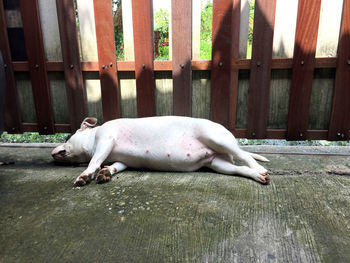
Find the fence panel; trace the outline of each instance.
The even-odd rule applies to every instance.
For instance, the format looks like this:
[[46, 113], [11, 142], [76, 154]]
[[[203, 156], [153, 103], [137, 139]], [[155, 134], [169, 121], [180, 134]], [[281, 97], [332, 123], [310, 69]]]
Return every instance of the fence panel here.
[[200, 19], [199, 0], [174, 2], [170, 17], [170, 40], [169, 61], [154, 61], [153, 21], [151, 0], [123, 0], [123, 11], [117, 10], [123, 18], [124, 42], [124, 61], [116, 61], [112, 15], [112, 0], [82, 0], [39, 0], [21, 1], [21, 12], [11, 9], [15, 2], [0, 0], [0, 35], [6, 41], [1, 41], [0, 47], [5, 59], [8, 91], [7, 95], [6, 128], [8, 132], [38, 131], [42, 133], [69, 132], [78, 128], [82, 119], [87, 116], [96, 116], [101, 122], [118, 117], [137, 117], [159, 115], [184, 115], [211, 119], [222, 124], [238, 137], [303, 139], [326, 139], [337, 140], [349, 138], [349, 87], [349, 23], [348, 18], [349, 0], [317, 0], [313, 1], [299, 0], [256, 0], [253, 38], [252, 59], [247, 58], [248, 28], [251, 0], [213, 0], [212, 43], [212, 60], [202, 61], [198, 52], [200, 39]]

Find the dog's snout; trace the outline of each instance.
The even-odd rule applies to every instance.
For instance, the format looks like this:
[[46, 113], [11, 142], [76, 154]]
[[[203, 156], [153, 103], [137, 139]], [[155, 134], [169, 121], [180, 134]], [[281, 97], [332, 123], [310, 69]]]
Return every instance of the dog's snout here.
[[59, 150], [61, 151], [56, 152], [58, 151], [53, 151], [51, 154], [53, 158], [58, 157], [64, 157], [66, 154], [66, 150]]

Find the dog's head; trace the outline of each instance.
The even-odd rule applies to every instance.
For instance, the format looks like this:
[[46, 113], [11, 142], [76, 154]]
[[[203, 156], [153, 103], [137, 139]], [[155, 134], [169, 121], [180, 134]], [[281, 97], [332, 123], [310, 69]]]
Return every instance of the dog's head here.
[[82, 163], [90, 161], [89, 149], [86, 148], [93, 139], [94, 141], [92, 130], [96, 127], [97, 123], [97, 118], [86, 118], [82, 123], [80, 129], [75, 132], [64, 144], [60, 145], [53, 150], [51, 154], [56, 162], [69, 163]]

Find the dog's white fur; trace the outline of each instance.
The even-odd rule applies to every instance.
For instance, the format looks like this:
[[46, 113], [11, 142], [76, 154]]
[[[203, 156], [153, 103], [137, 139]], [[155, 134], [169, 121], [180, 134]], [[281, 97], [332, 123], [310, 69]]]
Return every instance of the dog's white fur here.
[[[219, 173], [228, 174], [239, 174], [253, 179], [262, 183], [267, 183], [270, 179], [265, 168], [253, 160], [268, 161], [265, 157], [244, 151], [240, 149], [232, 133], [220, 125], [209, 120], [185, 117], [166, 116], [132, 119], [118, 119], [107, 122], [101, 126], [96, 126], [97, 120], [93, 118], [86, 118], [81, 125], [80, 129], [64, 144], [57, 147], [52, 151], [52, 155], [55, 160], [61, 162], [89, 162], [88, 168], [75, 180], [74, 184], [80, 186], [84, 185], [96, 176], [96, 182], [105, 182], [110, 180], [113, 175], [129, 167], [136, 168], [146, 168], [163, 171], [181, 171], [186, 172], [195, 171], [202, 167], [208, 167]], [[234, 164], [233, 158], [243, 161], [247, 166], [238, 166]], [[103, 163], [112, 163], [101, 170], [100, 168]]]

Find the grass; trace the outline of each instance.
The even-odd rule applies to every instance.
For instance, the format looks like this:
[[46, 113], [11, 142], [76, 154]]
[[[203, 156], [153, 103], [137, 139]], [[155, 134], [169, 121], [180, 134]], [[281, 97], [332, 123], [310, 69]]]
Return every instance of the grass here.
[[26, 132], [22, 134], [10, 134], [6, 132], [4, 132], [0, 138], [0, 143], [61, 143], [65, 142], [69, 134], [65, 133], [57, 133], [53, 135], [40, 135], [39, 133], [35, 132]]
[[[53, 135], [41, 135], [36, 132], [26, 132], [22, 134], [9, 134], [5, 131], [0, 138], [0, 143], [64, 143], [70, 134], [66, 133], [57, 133]], [[350, 146], [350, 141], [340, 141], [332, 142], [324, 140], [299, 141], [289, 141], [283, 140], [263, 139], [257, 140], [245, 139], [238, 139], [239, 145], [267, 145], [290, 146]]]

